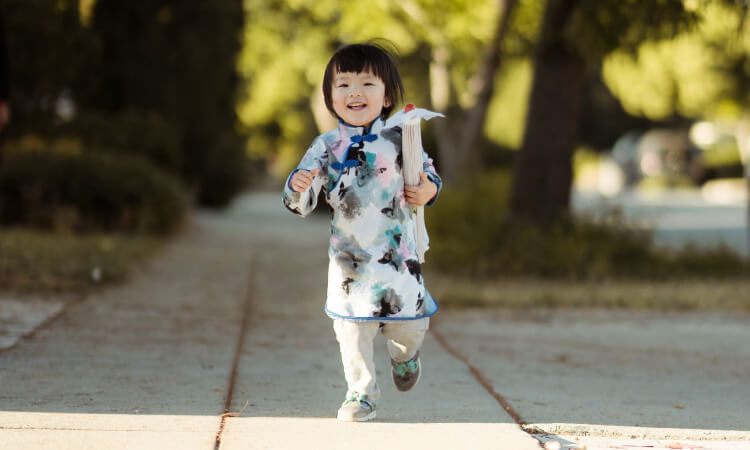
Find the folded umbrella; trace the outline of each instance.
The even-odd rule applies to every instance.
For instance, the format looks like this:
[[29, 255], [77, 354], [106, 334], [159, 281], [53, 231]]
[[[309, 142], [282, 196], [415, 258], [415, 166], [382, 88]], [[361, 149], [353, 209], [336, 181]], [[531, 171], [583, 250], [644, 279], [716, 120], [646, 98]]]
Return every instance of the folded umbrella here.
[[[445, 117], [441, 114], [415, 107], [410, 103], [403, 111], [392, 118], [396, 121], [401, 120], [402, 135], [403, 174], [405, 183], [410, 186], [417, 186], [420, 182], [420, 174], [423, 170], [423, 152], [421, 138], [421, 119], [429, 120], [434, 117]], [[425, 254], [429, 247], [429, 240], [424, 219], [424, 207], [417, 207], [412, 209], [412, 215], [415, 231], [417, 252], [420, 264], [425, 262]]]

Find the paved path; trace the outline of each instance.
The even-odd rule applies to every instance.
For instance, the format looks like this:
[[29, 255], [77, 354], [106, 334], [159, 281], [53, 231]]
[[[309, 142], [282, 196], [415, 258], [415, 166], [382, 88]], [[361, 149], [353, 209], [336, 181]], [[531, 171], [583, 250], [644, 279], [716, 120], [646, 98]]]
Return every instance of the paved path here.
[[[325, 289], [327, 222], [323, 216], [301, 220], [282, 210], [277, 193], [242, 196], [226, 214], [198, 213], [187, 230], [125, 285], [95, 293], [83, 301], [69, 304], [59, 317], [0, 354], [0, 449], [354, 449], [533, 449], [552, 439], [568, 447], [586, 445], [589, 450], [637, 445], [692, 445], [707, 449], [750, 449], [750, 346], [748, 318], [599, 312], [505, 311], [439, 311], [423, 348], [424, 377], [412, 393], [397, 393], [388, 378], [388, 359], [381, 336], [376, 355], [383, 395], [378, 408], [378, 421], [364, 424], [337, 423], [333, 418], [346, 390], [331, 322], [321, 311]], [[531, 436], [516, 421], [524, 421]]]
[[721, 244], [746, 257], [750, 257], [750, 243], [748, 243], [748, 217], [747, 202], [741, 198], [742, 193], [737, 193], [734, 199], [720, 202], [700, 190], [679, 190], [660, 192], [626, 192], [615, 198], [607, 199], [587, 193], [577, 191], [572, 194], [571, 208], [576, 212], [597, 215], [615, 208], [620, 209], [627, 220], [653, 230], [653, 240], [655, 244], [669, 248], [681, 248], [689, 242], [700, 247], [715, 247]]
[[[418, 388], [407, 394], [396, 393], [384, 369], [388, 361], [382, 339], [378, 344], [382, 396], [376, 423], [344, 424], [333, 419], [346, 390], [333, 331], [321, 308], [325, 292], [327, 222], [322, 216], [301, 220], [284, 211], [277, 194], [242, 197], [231, 211], [223, 214], [199, 213], [187, 231], [126, 285], [93, 294], [84, 301], [70, 305], [58, 319], [0, 355], [0, 449], [253, 449], [426, 448], [497, 448], [494, 443], [505, 442], [509, 448], [538, 449], [537, 441], [525, 433], [473, 377], [464, 364], [443, 350], [430, 335], [424, 347], [424, 376]], [[237, 417], [222, 417], [226, 406]]]

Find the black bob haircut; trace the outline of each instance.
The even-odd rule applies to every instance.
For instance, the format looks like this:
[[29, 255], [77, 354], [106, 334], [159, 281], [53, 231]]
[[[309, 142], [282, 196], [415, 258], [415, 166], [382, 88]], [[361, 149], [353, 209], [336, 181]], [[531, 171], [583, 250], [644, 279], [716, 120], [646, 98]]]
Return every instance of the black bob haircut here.
[[387, 118], [393, 110], [402, 100], [404, 96], [404, 90], [403, 83], [395, 63], [392, 53], [379, 44], [372, 42], [367, 43], [351, 44], [338, 49], [331, 58], [326, 68], [322, 85], [326, 107], [334, 116], [338, 117], [333, 107], [332, 92], [334, 77], [337, 72], [351, 72], [358, 73], [368, 71], [379, 77], [385, 84], [385, 96], [390, 102], [389, 106], [384, 106], [381, 112], [382, 118]]

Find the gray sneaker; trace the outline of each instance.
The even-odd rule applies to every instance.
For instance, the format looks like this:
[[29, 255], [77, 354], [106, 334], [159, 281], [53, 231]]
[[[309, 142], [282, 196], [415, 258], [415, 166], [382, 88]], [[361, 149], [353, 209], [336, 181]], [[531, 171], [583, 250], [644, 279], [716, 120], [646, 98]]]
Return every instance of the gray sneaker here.
[[395, 385], [398, 390], [403, 392], [411, 390], [419, 381], [421, 374], [421, 364], [419, 358], [419, 352], [417, 352], [414, 357], [407, 361], [399, 363], [391, 359], [392, 369], [392, 377]]
[[376, 417], [375, 403], [366, 396], [358, 393], [352, 393], [342, 404], [339, 410], [338, 409], [337, 419], [341, 421], [360, 422], [368, 421]]

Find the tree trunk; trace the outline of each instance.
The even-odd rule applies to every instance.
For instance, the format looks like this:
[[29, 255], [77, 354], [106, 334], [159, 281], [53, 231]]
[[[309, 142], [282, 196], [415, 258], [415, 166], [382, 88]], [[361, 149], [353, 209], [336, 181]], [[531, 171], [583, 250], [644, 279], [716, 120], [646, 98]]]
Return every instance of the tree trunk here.
[[480, 87], [478, 91], [476, 103], [467, 113], [459, 146], [460, 154], [464, 156], [464, 172], [471, 174], [477, 169], [481, 161], [481, 155], [476, 145], [483, 131], [488, 109], [495, 90], [495, 76], [500, 67], [502, 59], [502, 43], [508, 29], [511, 15], [517, 4], [517, 0], [501, 0], [502, 7], [498, 20], [494, 37], [484, 56], [484, 59], [480, 74]]
[[515, 167], [513, 188], [511, 198], [511, 218], [529, 220], [545, 225], [559, 218], [568, 214], [572, 178], [572, 156], [579, 137], [579, 124], [585, 72], [585, 61], [565, 44], [562, 31], [575, 6], [575, 0], [549, 0], [543, 21], [540, 44], [536, 56], [529, 108], [522, 146]]
[[481, 161], [480, 151], [476, 146], [483, 129], [489, 105], [494, 93], [495, 78], [502, 62], [502, 43], [509, 27], [511, 15], [519, 0], [500, 0], [500, 11], [494, 37], [485, 52], [479, 75], [479, 87], [475, 104], [470, 110], [463, 110], [457, 107], [449, 110], [447, 105], [456, 105], [455, 93], [450, 86], [448, 67], [450, 54], [446, 48], [436, 48], [433, 52], [433, 59], [430, 68], [432, 107], [447, 114], [449, 125], [437, 121], [433, 126], [438, 140], [438, 151], [441, 175], [446, 183], [458, 185], [471, 179], [478, 168]]

